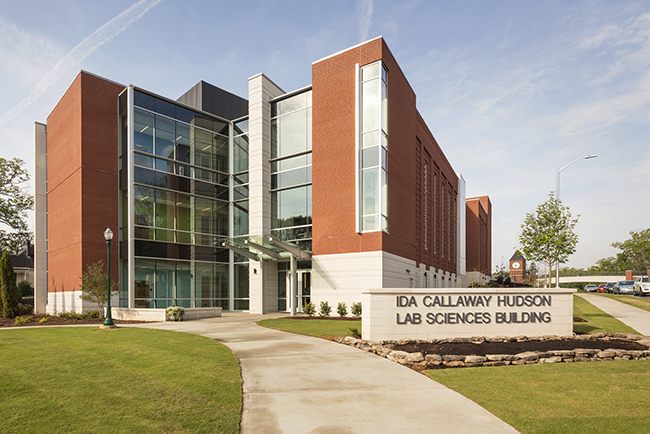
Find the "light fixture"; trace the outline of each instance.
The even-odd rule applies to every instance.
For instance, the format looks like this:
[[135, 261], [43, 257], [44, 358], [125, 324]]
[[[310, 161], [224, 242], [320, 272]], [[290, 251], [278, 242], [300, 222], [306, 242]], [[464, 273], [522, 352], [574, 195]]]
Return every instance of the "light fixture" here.
[[143, 133], [147, 128], [148, 130], [149, 126], [145, 126], [141, 131], [140, 129], [140, 133]]

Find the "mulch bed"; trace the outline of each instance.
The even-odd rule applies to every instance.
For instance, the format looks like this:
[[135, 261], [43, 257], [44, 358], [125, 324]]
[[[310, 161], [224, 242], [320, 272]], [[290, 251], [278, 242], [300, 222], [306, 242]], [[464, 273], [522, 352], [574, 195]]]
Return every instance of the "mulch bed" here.
[[[25, 315], [22, 317], [31, 317], [30, 322], [20, 325], [15, 325], [16, 319], [11, 319], [0, 317], [0, 328], [13, 327], [46, 326], [74, 325], [93, 324], [100, 325], [104, 323], [104, 318], [94, 318], [77, 320], [73, 319], [66, 319], [45, 314], [39, 314], [37, 315]], [[126, 324], [144, 323], [148, 321], [129, 321], [112, 319], [115, 325]], [[46, 322], [41, 323], [40, 320], [43, 318], [48, 318]]]
[[425, 356], [429, 354], [448, 355], [459, 355], [468, 356], [472, 355], [483, 356], [490, 354], [502, 354], [513, 355], [530, 351], [549, 351], [572, 350], [583, 348], [606, 350], [607, 349], [636, 350], [648, 350], [647, 346], [634, 342], [615, 339], [604, 341], [588, 341], [573, 339], [568, 340], [507, 342], [458, 343], [445, 343], [441, 344], [425, 343], [419, 343], [395, 345], [394, 350], [403, 351], [411, 353], [421, 352]]

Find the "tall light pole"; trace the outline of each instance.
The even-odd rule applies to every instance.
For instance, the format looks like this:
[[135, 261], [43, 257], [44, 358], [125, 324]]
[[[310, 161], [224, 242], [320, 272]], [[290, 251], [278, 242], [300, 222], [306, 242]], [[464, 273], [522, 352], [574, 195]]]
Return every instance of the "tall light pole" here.
[[[558, 203], [560, 199], [560, 172], [567, 168], [578, 161], [585, 159], [590, 159], [598, 156], [594, 154], [578, 158], [570, 163], [561, 168], [557, 170], [556, 184], [556, 188], [555, 197]], [[559, 288], [559, 259], [556, 262], [556, 288]]]
[[110, 271], [110, 250], [111, 242], [113, 237], [113, 233], [108, 227], [104, 234], [105, 239], [107, 247], [107, 295], [108, 293], [107, 302], [106, 317], [103, 323], [102, 328], [114, 328], [116, 327], [112, 319], [111, 306], [111, 294]]

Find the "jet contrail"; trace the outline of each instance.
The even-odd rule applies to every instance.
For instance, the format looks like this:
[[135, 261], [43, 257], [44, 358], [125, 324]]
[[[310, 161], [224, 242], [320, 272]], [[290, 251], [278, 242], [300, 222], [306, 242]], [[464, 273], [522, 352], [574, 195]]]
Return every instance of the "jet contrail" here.
[[141, 0], [115, 17], [87, 37], [76, 46], [57, 63], [37, 84], [28, 98], [24, 99], [17, 105], [0, 117], [0, 125], [4, 124], [30, 106], [66, 73], [66, 69], [79, 64], [88, 56], [94, 52], [100, 47], [117, 36], [132, 24], [143, 16], [152, 8], [165, 0]]

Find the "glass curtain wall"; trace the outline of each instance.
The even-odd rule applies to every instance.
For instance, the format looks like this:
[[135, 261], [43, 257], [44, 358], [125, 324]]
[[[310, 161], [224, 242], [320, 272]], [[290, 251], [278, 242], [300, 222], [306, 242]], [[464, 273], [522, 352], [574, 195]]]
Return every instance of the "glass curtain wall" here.
[[361, 90], [360, 95], [360, 129], [361, 133], [359, 154], [360, 198], [361, 231], [375, 231], [379, 230], [388, 231], [387, 182], [387, 153], [388, 149], [387, 108], [387, 71], [381, 61], [360, 67]]
[[311, 250], [312, 225], [311, 199], [312, 165], [311, 159], [312, 140], [312, 117], [311, 90], [271, 103], [271, 193], [272, 215], [272, 232], [282, 239], [290, 241], [307, 250]]
[[[120, 186], [121, 196], [120, 229], [122, 268], [120, 306], [128, 306], [128, 231], [129, 217], [133, 218], [134, 225], [135, 295], [135, 307], [148, 308], [164, 308], [174, 305], [186, 307], [218, 307], [229, 308], [231, 255], [229, 250], [221, 247], [224, 238], [231, 236], [230, 213], [231, 204], [246, 203], [240, 207], [247, 209], [247, 181], [248, 161], [247, 132], [240, 130], [238, 136], [233, 138], [233, 126], [231, 122], [180, 106], [134, 89], [133, 118], [133, 186], [131, 198], [127, 177], [128, 163], [128, 128], [127, 91], [120, 96], [121, 147], [120, 166]], [[234, 228], [244, 228], [244, 234], [248, 231], [248, 211], [235, 215], [239, 217], [239, 224]], [[231, 155], [237, 172], [235, 176], [231, 175]], [[239, 293], [242, 299], [248, 299], [247, 282], [245, 291]], [[232, 142], [242, 144], [233, 153]], [[134, 216], [129, 216], [128, 209], [132, 202]]]

